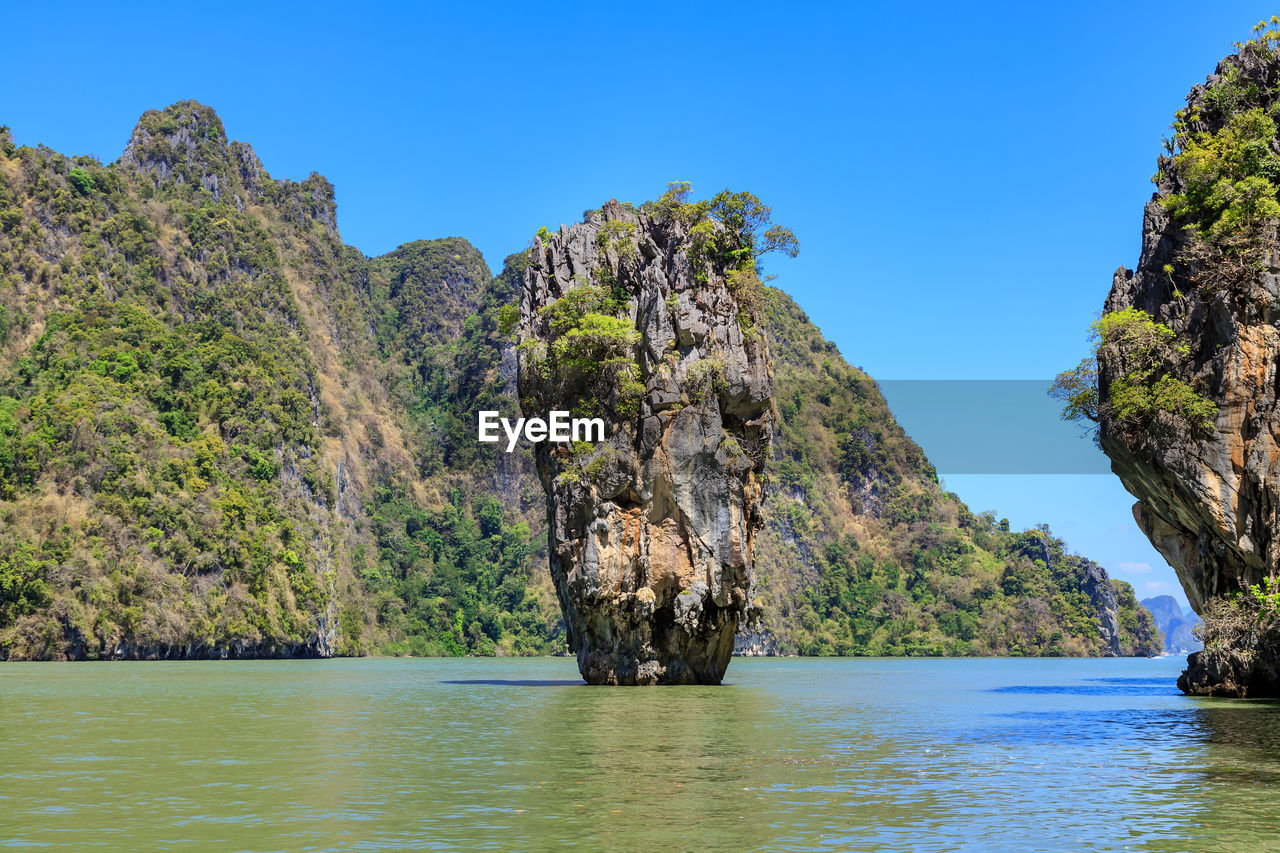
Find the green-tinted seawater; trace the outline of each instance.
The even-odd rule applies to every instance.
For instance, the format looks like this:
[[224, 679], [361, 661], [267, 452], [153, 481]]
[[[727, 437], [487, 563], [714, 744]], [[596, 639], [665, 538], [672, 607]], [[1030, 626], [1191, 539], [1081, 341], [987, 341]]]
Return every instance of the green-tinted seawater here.
[[22, 850], [625, 850], [648, 851], [833, 850], [1239, 850], [1280, 848], [1280, 705], [1187, 699], [1173, 687], [1182, 660], [735, 660], [721, 688], [593, 688], [580, 685], [572, 659], [0, 664], [0, 845]]

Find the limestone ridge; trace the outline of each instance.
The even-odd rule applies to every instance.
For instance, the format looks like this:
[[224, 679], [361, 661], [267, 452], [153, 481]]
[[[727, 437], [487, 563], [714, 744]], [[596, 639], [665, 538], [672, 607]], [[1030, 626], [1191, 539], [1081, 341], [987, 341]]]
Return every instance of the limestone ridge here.
[[[1202, 614], [1213, 602], [1274, 575], [1280, 560], [1280, 379], [1277, 375], [1280, 346], [1280, 251], [1273, 224], [1262, 227], [1253, 262], [1240, 262], [1234, 271], [1221, 260], [1205, 259], [1196, 252], [1196, 235], [1169, 213], [1167, 199], [1188, 189], [1169, 157], [1160, 157], [1157, 191], [1144, 208], [1141, 256], [1135, 270], [1118, 269], [1104, 307], [1107, 314], [1137, 307], [1170, 329], [1186, 350], [1163, 353], [1163, 369], [1203, 393], [1218, 409], [1210, 430], [1179, 429], [1163, 415], [1139, 435], [1102, 410], [1099, 439], [1123, 485], [1138, 499], [1132, 511], [1139, 526], [1175, 570], [1193, 610]], [[1215, 74], [1189, 92], [1186, 112], [1191, 133], [1210, 134], [1224, 129], [1231, 116], [1222, 104], [1229, 85], [1276, 105], [1280, 65], [1274, 56], [1247, 47], [1218, 65]], [[1275, 692], [1280, 686], [1280, 660], [1271, 652], [1215, 664], [1207, 671], [1199, 652], [1189, 657], [1190, 669], [1178, 683], [1187, 692]], [[1102, 401], [1119, 377], [1124, 351], [1104, 344], [1098, 351], [1098, 388]], [[1273, 139], [1269, 148], [1280, 149], [1280, 139]]]
[[697, 258], [689, 226], [675, 217], [652, 216], [612, 200], [580, 223], [543, 236], [531, 249], [524, 277], [519, 324], [519, 390], [525, 415], [557, 409], [602, 415], [609, 425], [607, 441], [593, 446], [541, 443], [535, 461], [547, 500], [551, 573], [583, 678], [594, 684], [720, 683], [733, 650], [735, 632], [754, 615], [754, 545], [760, 523], [761, 477], [773, 431], [773, 382], [768, 346], [727, 286], [725, 269]]
[[[269, 178], [248, 146], [229, 142], [213, 109], [189, 100], [142, 115], [121, 158], [105, 168], [93, 157], [66, 158], [44, 148], [0, 146], [0, 205], [7, 209], [0, 245], [0, 422], [1, 565], [22, 553], [23, 598], [0, 595], [0, 658], [138, 658], [325, 657], [359, 650], [366, 623], [355, 549], [368, 546], [370, 486], [411, 466], [373, 376], [358, 274], [365, 260], [337, 241], [331, 187], [316, 174], [301, 183]], [[40, 440], [31, 414], [53, 396], [67, 401], [80, 438], [77, 451], [64, 430]], [[16, 377], [11, 368], [20, 354], [32, 369]], [[59, 547], [43, 531], [61, 530]], [[56, 360], [59, 378], [45, 369]]]
[[213, 109], [194, 101], [180, 101], [162, 111], [150, 110], [141, 116], [118, 163], [149, 179], [154, 190], [166, 183], [187, 184], [207, 191], [213, 201], [231, 204], [242, 210], [249, 204], [264, 203], [279, 206], [289, 219], [300, 225], [313, 221], [320, 223], [330, 236], [337, 236], [336, 209], [333, 185], [315, 172], [302, 182], [272, 179], [265, 171], [252, 147], [246, 143], [229, 141], [221, 120]]

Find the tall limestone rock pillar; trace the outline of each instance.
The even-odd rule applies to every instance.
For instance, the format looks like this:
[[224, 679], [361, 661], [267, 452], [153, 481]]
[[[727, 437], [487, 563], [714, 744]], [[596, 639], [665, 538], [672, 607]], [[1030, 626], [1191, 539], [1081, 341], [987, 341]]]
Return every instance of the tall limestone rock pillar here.
[[[1280, 108], [1280, 59], [1273, 45], [1254, 41], [1223, 61], [1205, 84], [1194, 86], [1177, 121], [1170, 156], [1159, 157], [1156, 194], [1144, 210], [1141, 257], [1136, 269], [1116, 272], [1103, 317], [1112, 324], [1102, 335], [1097, 360], [1101, 444], [1126, 488], [1137, 498], [1133, 514], [1138, 525], [1175, 570], [1192, 608], [1205, 617], [1206, 649], [1191, 655], [1179, 686], [1188, 693], [1239, 696], [1280, 695], [1280, 623], [1271, 604], [1254, 594], [1280, 576], [1280, 238], [1272, 208], [1237, 204], [1242, 186], [1274, 200], [1280, 138], [1273, 117]], [[1223, 162], [1237, 171], [1220, 175], [1205, 170]], [[1198, 413], [1199, 398], [1211, 411]]]
[[551, 573], [583, 678], [591, 684], [718, 684], [726, 671], [738, 626], [753, 615], [753, 554], [763, 495], [762, 476], [773, 429], [773, 386], [768, 344], [751, 316], [760, 295], [759, 279], [741, 264], [741, 236], [714, 218], [658, 209], [645, 212], [611, 201], [579, 224], [540, 234], [525, 272], [519, 323], [519, 389], [525, 418], [557, 411], [604, 419], [604, 441], [537, 444], [536, 463], [547, 500]]

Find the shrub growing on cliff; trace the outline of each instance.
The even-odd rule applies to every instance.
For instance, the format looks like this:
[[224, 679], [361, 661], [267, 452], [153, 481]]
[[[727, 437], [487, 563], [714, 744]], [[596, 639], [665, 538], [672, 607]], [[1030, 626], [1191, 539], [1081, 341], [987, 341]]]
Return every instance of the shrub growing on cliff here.
[[686, 180], [679, 182], [669, 182], [666, 190], [658, 199], [641, 204], [641, 209], [645, 212], [660, 218], [676, 219], [690, 226], [696, 223], [704, 217], [709, 207], [709, 202], [689, 202], [692, 191], [692, 184]]
[[724, 393], [728, 390], [725, 375], [725, 366], [722, 358], [717, 356], [700, 359], [690, 366], [686, 376], [685, 389], [691, 403], [696, 405]]
[[644, 389], [633, 351], [641, 336], [629, 320], [618, 316], [624, 305], [614, 294], [597, 285], [589, 284], [572, 288], [553, 303], [539, 310], [549, 323], [550, 344], [540, 352], [541, 342], [531, 339], [519, 345], [533, 368], [559, 377], [580, 391], [578, 414], [597, 415], [600, 404], [607, 400], [617, 414], [629, 418], [637, 412]]
[[623, 307], [623, 303], [599, 285], [585, 284], [571, 288], [553, 303], [540, 309], [539, 313], [544, 314], [549, 322], [551, 336], [557, 337], [566, 333], [581, 323], [588, 314], [616, 315]]
[[[1091, 337], [1094, 341], [1094, 354], [1072, 369], [1057, 375], [1049, 394], [1065, 403], [1060, 417], [1069, 421], [1097, 423], [1106, 417], [1112, 418], [1123, 428], [1132, 428], [1149, 424], [1163, 413], [1176, 425], [1193, 430], [1212, 429], [1216, 407], [1187, 382], [1169, 373], [1169, 361], [1175, 358], [1185, 358], [1191, 353], [1188, 345], [1176, 343], [1174, 331], [1139, 309], [1130, 308], [1102, 315], [1091, 327]], [[1098, 354], [1105, 350], [1118, 368], [1103, 400], [1100, 395], [1096, 365]]]
[[1240, 235], [1266, 221], [1280, 216], [1280, 204], [1277, 200], [1277, 182], [1280, 178], [1280, 156], [1271, 149], [1277, 133], [1276, 121], [1261, 106], [1230, 116], [1225, 126], [1215, 132], [1179, 132], [1178, 139], [1181, 150], [1172, 158], [1172, 165], [1183, 184], [1183, 192], [1169, 194], [1162, 203], [1178, 219], [1208, 239], [1219, 240]]
[[1105, 314], [1092, 325], [1097, 334], [1099, 349], [1107, 348], [1118, 356], [1119, 372], [1108, 390], [1108, 403], [1111, 415], [1123, 423], [1132, 424], [1149, 421], [1161, 412], [1169, 415], [1186, 427], [1197, 430], [1211, 430], [1216, 407], [1184, 381], [1166, 372], [1166, 360], [1171, 356], [1186, 358], [1191, 351], [1186, 344], [1175, 344], [1175, 333], [1167, 326], [1156, 322], [1147, 313], [1135, 308]]
[[1253, 660], [1262, 650], [1280, 648], [1280, 579], [1266, 578], [1262, 584], [1256, 584], [1228, 595], [1216, 597], [1207, 602], [1202, 612], [1202, 623], [1194, 629], [1194, 635], [1204, 643], [1204, 651], [1200, 654], [1211, 661], [1211, 666], [1222, 674], [1222, 682], [1215, 687], [1219, 695], [1247, 696], [1250, 690]]
[[520, 316], [519, 306], [510, 303], [504, 305], [499, 309], [498, 318], [498, 330], [501, 335], [505, 337], [513, 334], [518, 324]]
[[1062, 419], [1067, 421], [1096, 423], [1099, 418], [1099, 397], [1097, 383], [1097, 365], [1096, 356], [1092, 355], [1082, 360], [1076, 367], [1058, 374], [1050, 389], [1050, 396], [1062, 401], [1064, 405], [1061, 415]]
[[635, 227], [634, 223], [618, 220], [610, 220], [605, 222], [602, 228], [597, 234], [596, 240], [598, 247], [605, 251], [615, 253], [620, 260], [631, 260], [636, 257], [635, 234]]
[[773, 224], [771, 208], [763, 203], [759, 198], [748, 192], [734, 193], [726, 190], [713, 197], [709, 210], [710, 215], [740, 239], [747, 254], [754, 260], [765, 254], [776, 251], [793, 258], [798, 254], [799, 244], [791, 229]]
[[658, 200], [644, 203], [641, 208], [655, 217], [675, 219], [688, 226], [693, 248], [689, 254], [698, 280], [705, 284], [712, 274], [722, 275], [725, 284], [743, 310], [740, 320], [750, 327], [759, 313], [763, 294], [760, 257], [773, 251], [795, 258], [800, 244], [791, 229], [772, 223], [772, 209], [753, 194], [746, 192], [735, 193], [726, 189], [709, 200], [690, 202], [691, 184], [687, 182], [672, 182]]
[[640, 340], [640, 333], [626, 320], [613, 316], [596, 313], [587, 313], [552, 343], [551, 348], [557, 367], [565, 369], [576, 375], [589, 376], [600, 373], [602, 369], [621, 358], [631, 364], [630, 349]]
[[95, 183], [92, 177], [84, 169], [78, 168], [74, 168], [68, 174], [67, 179], [69, 184], [80, 194], [86, 195], [94, 191], [95, 187]]

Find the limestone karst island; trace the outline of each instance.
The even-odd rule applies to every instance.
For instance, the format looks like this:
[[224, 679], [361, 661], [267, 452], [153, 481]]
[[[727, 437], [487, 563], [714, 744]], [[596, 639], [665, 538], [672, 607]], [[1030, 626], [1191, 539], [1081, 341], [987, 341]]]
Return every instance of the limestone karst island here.
[[1280, 20], [1234, 2], [1186, 11], [1144, 1], [1074, 10], [806, 4], [779, 10], [727, 3], [537, 7], [419, 4], [142, 7], [111, 17], [64, 5], [9, 9], [0, 118], [0, 847], [22, 850], [159, 850], [1236, 851], [1280, 848], [1270, 784], [1280, 763], [1280, 250]]

